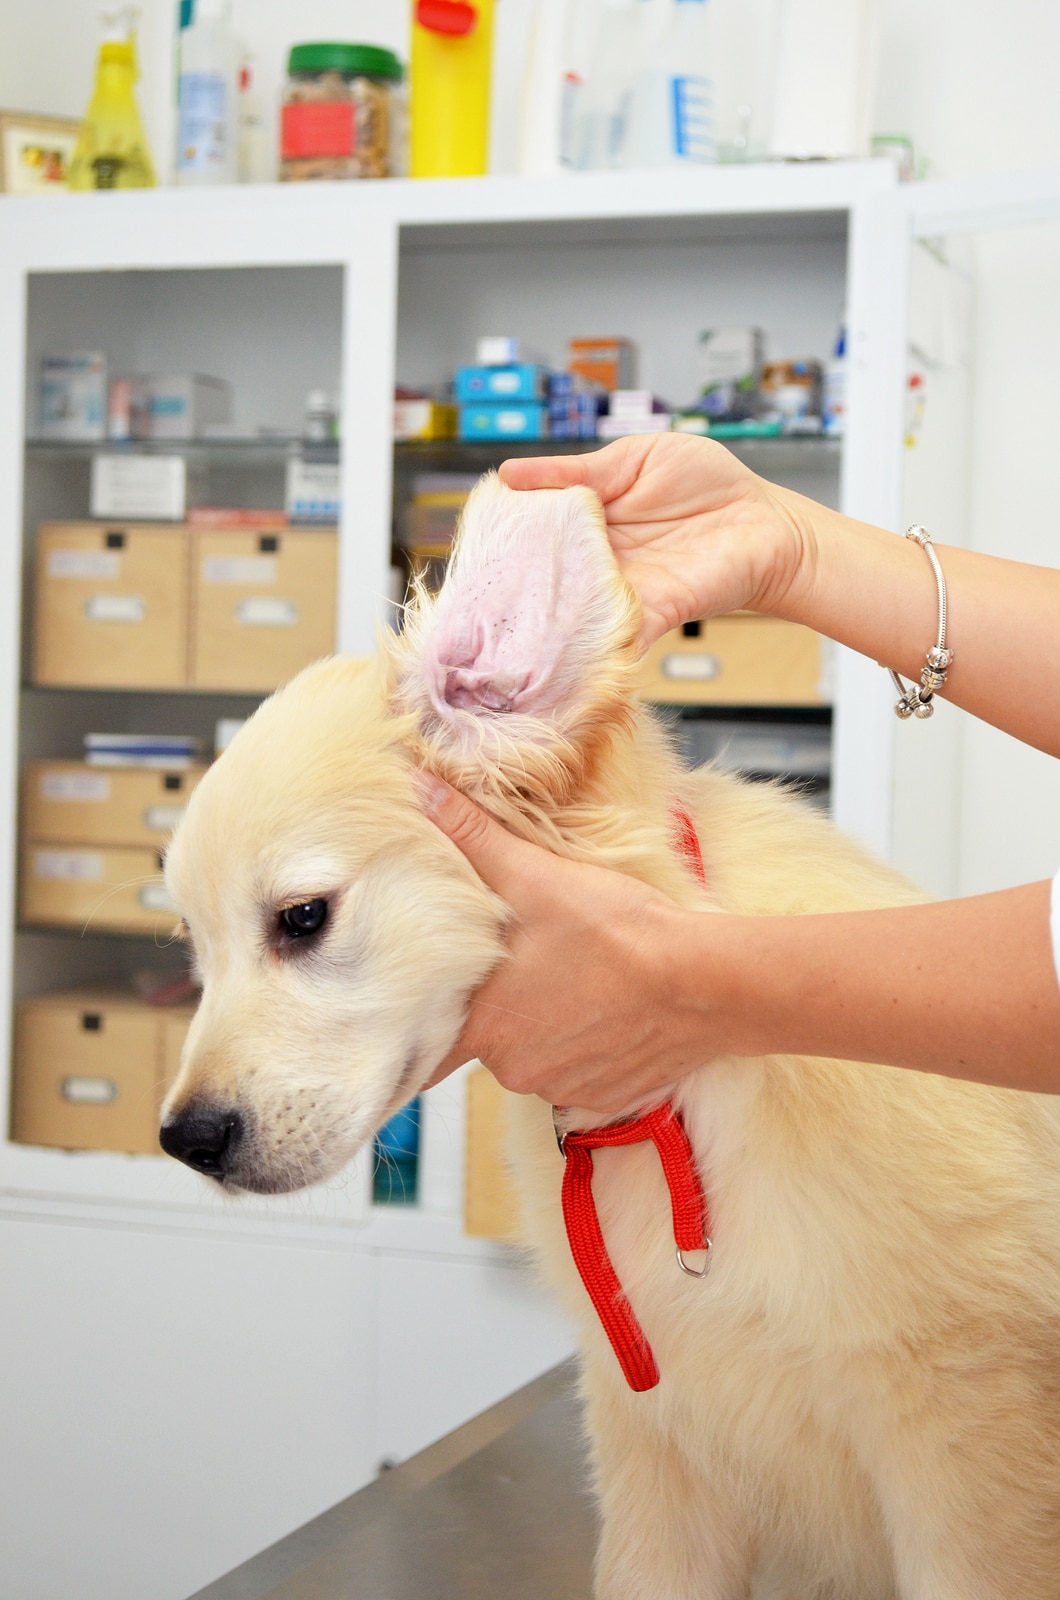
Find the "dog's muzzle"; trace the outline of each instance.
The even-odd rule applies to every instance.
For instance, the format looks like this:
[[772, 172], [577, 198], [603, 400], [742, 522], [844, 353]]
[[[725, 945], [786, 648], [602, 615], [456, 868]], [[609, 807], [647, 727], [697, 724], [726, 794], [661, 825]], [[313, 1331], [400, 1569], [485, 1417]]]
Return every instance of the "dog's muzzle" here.
[[210, 1105], [198, 1100], [190, 1104], [162, 1124], [158, 1137], [163, 1151], [201, 1173], [223, 1182], [229, 1174], [238, 1155], [244, 1138], [244, 1123], [240, 1114], [232, 1108]]

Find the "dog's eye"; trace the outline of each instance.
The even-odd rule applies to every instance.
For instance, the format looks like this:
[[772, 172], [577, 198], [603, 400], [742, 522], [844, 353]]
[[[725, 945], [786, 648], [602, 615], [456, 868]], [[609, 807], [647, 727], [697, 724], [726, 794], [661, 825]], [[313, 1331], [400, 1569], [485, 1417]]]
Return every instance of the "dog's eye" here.
[[326, 921], [328, 913], [328, 901], [321, 896], [286, 908], [280, 912], [280, 923], [284, 932], [292, 938], [299, 938], [320, 932]]

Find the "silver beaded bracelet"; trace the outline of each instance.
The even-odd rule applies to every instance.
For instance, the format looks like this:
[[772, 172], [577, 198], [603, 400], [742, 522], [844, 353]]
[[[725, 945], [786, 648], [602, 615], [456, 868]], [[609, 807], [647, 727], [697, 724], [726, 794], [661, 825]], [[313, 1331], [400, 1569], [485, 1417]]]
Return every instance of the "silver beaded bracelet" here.
[[948, 670], [954, 658], [954, 651], [946, 647], [947, 596], [944, 576], [932, 543], [930, 534], [920, 524], [915, 524], [906, 530], [905, 536], [920, 545], [930, 561], [935, 577], [938, 595], [938, 627], [936, 644], [926, 652], [926, 664], [920, 675], [919, 686], [906, 685], [895, 670], [888, 668], [890, 676], [901, 697], [894, 707], [896, 715], [903, 721], [913, 715], [921, 719], [929, 718], [934, 712], [933, 696], [944, 687]]

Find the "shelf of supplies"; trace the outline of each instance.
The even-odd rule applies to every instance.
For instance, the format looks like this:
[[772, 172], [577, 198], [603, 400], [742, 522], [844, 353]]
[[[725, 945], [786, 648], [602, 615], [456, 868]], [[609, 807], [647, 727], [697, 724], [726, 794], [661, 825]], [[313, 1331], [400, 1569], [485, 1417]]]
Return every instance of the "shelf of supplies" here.
[[[430, 470], [486, 470], [508, 458], [587, 453], [602, 448], [607, 441], [593, 438], [496, 441], [477, 441], [444, 440], [399, 442], [395, 444], [395, 462], [401, 467], [419, 467]], [[815, 436], [729, 438], [718, 441], [758, 472], [778, 474], [787, 469], [838, 470], [842, 447], [842, 439]]]
[[228, 465], [242, 468], [256, 464], [282, 463], [294, 455], [310, 461], [335, 462], [339, 457], [338, 441], [325, 442], [311, 441], [287, 435], [266, 435], [243, 438], [204, 438], [188, 440], [60, 440], [32, 438], [26, 440], [26, 455], [33, 460], [90, 460], [101, 453], [135, 456], [180, 455], [190, 462], [221, 466]]
[[[282, 462], [292, 455], [319, 461], [338, 461], [339, 442], [319, 443], [282, 435], [241, 439], [227, 439], [107, 441], [26, 440], [26, 453], [32, 460], [90, 460], [98, 454], [151, 455], [180, 455], [193, 462], [244, 467], [252, 464]], [[481, 441], [444, 440], [395, 442], [395, 460], [402, 465], [449, 466], [484, 469], [506, 458], [584, 453], [602, 448], [607, 441], [596, 439], [545, 439], [539, 440]], [[729, 438], [717, 441], [760, 471], [781, 470], [785, 467], [838, 468], [842, 446], [841, 439], [812, 436]]]

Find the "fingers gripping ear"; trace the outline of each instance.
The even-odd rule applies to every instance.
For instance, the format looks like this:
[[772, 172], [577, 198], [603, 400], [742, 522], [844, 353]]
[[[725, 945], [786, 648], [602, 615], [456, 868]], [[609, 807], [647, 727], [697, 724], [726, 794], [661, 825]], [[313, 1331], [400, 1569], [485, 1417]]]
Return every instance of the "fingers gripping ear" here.
[[476, 486], [467, 504], [445, 582], [436, 600], [420, 593], [395, 648], [397, 659], [396, 695], [401, 708], [414, 712], [433, 753], [464, 764], [486, 765], [527, 758], [527, 751], [577, 747], [608, 716], [619, 716], [631, 693], [639, 607], [615, 564], [597, 497], [586, 489], [514, 491], [491, 473]]

